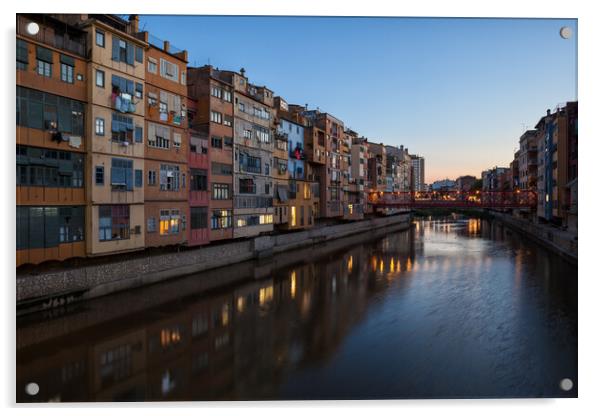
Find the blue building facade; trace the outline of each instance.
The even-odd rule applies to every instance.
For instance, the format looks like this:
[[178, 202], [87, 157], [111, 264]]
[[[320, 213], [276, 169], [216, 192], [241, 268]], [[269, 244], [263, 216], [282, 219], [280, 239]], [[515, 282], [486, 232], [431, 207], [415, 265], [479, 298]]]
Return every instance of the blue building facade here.
[[286, 119], [281, 118], [277, 132], [288, 135], [288, 151], [289, 155], [288, 162], [288, 171], [291, 179], [305, 179], [305, 169], [304, 164], [305, 160], [304, 145], [304, 126]]

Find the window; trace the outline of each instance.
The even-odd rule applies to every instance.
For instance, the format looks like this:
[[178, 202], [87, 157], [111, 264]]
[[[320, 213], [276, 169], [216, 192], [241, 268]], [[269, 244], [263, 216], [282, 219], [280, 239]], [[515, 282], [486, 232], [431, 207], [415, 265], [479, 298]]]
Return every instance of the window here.
[[95, 181], [96, 185], [104, 185], [104, 166], [96, 166], [95, 169]]
[[65, 63], [61, 63], [61, 81], [69, 83], [74, 83], [74, 67], [71, 65]]
[[135, 46], [128, 42], [113, 35], [112, 44], [112, 61], [122, 62], [126, 63], [130, 65], [134, 65]]
[[241, 112], [245, 112], [245, 104], [241, 102], [239, 104], [239, 111]]
[[210, 116], [211, 122], [217, 123], [220, 124], [222, 123], [222, 114], [218, 112], [212, 111]]
[[17, 186], [33, 186], [48, 187], [71, 188], [79, 188], [83, 186], [84, 163], [84, 156], [79, 153], [46, 149], [17, 145], [16, 168], [16, 178]]
[[130, 209], [129, 205], [101, 205], [99, 208], [99, 241], [109, 241], [114, 240], [129, 239], [130, 235]]
[[213, 210], [211, 220], [211, 229], [217, 229], [232, 228], [232, 210]]
[[103, 88], [105, 87], [105, 79], [104, 75], [105, 75], [104, 71], [96, 69], [96, 86]]
[[208, 226], [208, 211], [207, 207], [190, 207], [190, 224], [191, 229], [206, 229]]
[[57, 130], [62, 133], [70, 133], [76, 136], [83, 136], [84, 130], [84, 104], [78, 101], [35, 90], [30, 89], [17, 86], [16, 111], [17, 121], [17, 125], [38, 129], [45, 129], [49, 128], [51, 123], [56, 124], [58, 120]]
[[16, 237], [17, 249], [27, 249], [55, 247], [62, 243], [70, 243], [84, 240], [84, 207], [80, 206], [49, 206], [43, 207], [21, 206], [16, 206], [16, 220], [17, 224]]
[[212, 174], [215, 175], [225, 175], [227, 176], [232, 175], [232, 165], [215, 162], [212, 162], [211, 165]]
[[95, 121], [95, 134], [99, 136], [104, 136], [105, 134], [105, 123], [103, 118], [96, 118]]
[[247, 130], [246, 128], [243, 132], [243, 135], [245, 139], [251, 139], [252, 137], [252, 130]]
[[28, 44], [24, 41], [20, 39], [17, 39], [16, 58], [16, 65], [17, 69], [26, 70], [28, 66]]
[[178, 191], [180, 188], [180, 175], [179, 166], [175, 165], [170, 165], [162, 164], [160, 168], [160, 190], [169, 191]]
[[143, 185], [143, 171], [138, 169], [136, 169], [135, 172], [135, 179], [134, 177], [135, 183], [135, 187], [142, 187]]
[[241, 171], [253, 173], [261, 173], [261, 159], [257, 157], [250, 156], [244, 153], [239, 153], [239, 166]]
[[148, 173], [148, 185], [150, 185], [151, 186], [156, 185], [156, 171], [153, 171], [149, 170]]
[[219, 87], [213, 86], [211, 88], [211, 95], [217, 98], [222, 98], [222, 91]]
[[174, 133], [173, 136], [173, 141], [174, 147], [179, 148], [181, 145], [181, 134], [179, 133]]
[[96, 45], [104, 48], [105, 46], [105, 34], [103, 31], [97, 30], [96, 31]]
[[227, 126], [232, 127], [233, 123], [233, 118], [230, 116], [225, 115], [224, 118], [223, 124]]
[[226, 137], [226, 135], [223, 139], [224, 146], [229, 147], [233, 147], [233, 138], [231, 137]]
[[171, 131], [169, 127], [164, 126], [152, 123], [148, 123], [148, 145], [152, 147], [162, 148], [165, 149], [169, 149], [170, 145], [170, 139]]
[[137, 46], [135, 46], [135, 61], [141, 63], [143, 63], [143, 51], [141, 47]]
[[173, 210], [160, 210], [160, 221], [159, 226], [161, 236], [162, 235], [177, 234], [180, 230], [180, 211], [175, 209]]
[[222, 138], [218, 137], [212, 136], [211, 141], [211, 147], [216, 148], [222, 148]]
[[270, 141], [269, 131], [266, 129], [262, 127], [257, 126], [255, 131], [256, 133], [256, 137], [260, 142], [265, 143], [269, 143]]
[[269, 175], [270, 173], [270, 165], [269, 163], [265, 163], [265, 169], [264, 171], [265, 175]]
[[175, 82], [179, 82], [178, 75], [179, 77], [179, 70], [177, 65], [170, 62], [161, 58], [160, 61], [161, 68], [160, 69], [160, 75], [163, 77]]
[[253, 179], [241, 179], [243, 178], [239, 179], [239, 192], [242, 194], [255, 194], [256, 192], [256, 188]]
[[51, 77], [52, 73], [52, 64], [38, 59], [37, 62], [37, 73], [40, 75], [47, 77]]
[[156, 232], [156, 219], [157, 218], [151, 217], [147, 219], [147, 232]]
[[142, 99], [143, 95], [143, 85], [140, 83], [136, 83], [135, 86], [135, 91], [134, 93], [137, 98]]
[[230, 91], [224, 90], [223, 93], [223, 99], [228, 102], [232, 102], [232, 95]]
[[191, 191], [208, 191], [208, 181], [207, 170], [191, 168], [190, 174], [191, 178]]
[[231, 199], [230, 192], [230, 185], [228, 184], [214, 183], [212, 185], [212, 199], [215, 200], [226, 200]]
[[140, 126], [136, 126], [134, 131], [135, 141], [137, 143], [142, 143], [143, 141], [143, 128]]
[[111, 185], [113, 191], [133, 191], [133, 161], [129, 159], [113, 158], [111, 168]]
[[270, 183], [266, 183], [265, 186], [265, 194], [268, 194], [269, 196], [270, 192]]
[[151, 57], [148, 57], [148, 72], [155, 74], [157, 73], [157, 60]]
[[116, 113], [113, 113], [112, 115], [111, 136], [113, 141], [121, 143], [132, 143], [133, 139], [133, 133], [134, 129], [133, 118]]

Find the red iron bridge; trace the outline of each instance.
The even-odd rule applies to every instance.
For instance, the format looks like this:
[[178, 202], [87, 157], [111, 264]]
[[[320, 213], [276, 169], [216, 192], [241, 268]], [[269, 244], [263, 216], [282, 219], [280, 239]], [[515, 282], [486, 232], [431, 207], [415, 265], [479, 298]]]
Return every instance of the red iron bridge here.
[[526, 208], [531, 209], [536, 207], [537, 201], [537, 192], [529, 190], [499, 191], [439, 191], [417, 192], [372, 192], [368, 194], [368, 204], [375, 208], [406, 208], [410, 209], [433, 208], [492, 208], [503, 209]]

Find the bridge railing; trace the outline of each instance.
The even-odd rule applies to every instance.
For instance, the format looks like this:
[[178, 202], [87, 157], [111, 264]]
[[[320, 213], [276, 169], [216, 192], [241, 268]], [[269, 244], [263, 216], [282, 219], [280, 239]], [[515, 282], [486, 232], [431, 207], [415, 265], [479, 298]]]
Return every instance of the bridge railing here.
[[440, 191], [418, 192], [377, 192], [369, 193], [368, 198], [368, 203], [374, 206], [417, 207], [470, 207], [493, 208], [532, 208], [536, 206], [537, 202], [537, 192], [530, 190], [496, 191]]

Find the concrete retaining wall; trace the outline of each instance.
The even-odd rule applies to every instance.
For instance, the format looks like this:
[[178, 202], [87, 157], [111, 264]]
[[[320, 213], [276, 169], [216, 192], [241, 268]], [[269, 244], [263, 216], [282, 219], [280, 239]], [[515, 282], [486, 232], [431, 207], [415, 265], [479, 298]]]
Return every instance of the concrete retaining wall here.
[[24, 310], [38, 310], [67, 304], [77, 300], [93, 298], [115, 292], [155, 283], [169, 279], [258, 258], [265, 258], [274, 254], [381, 228], [391, 227], [398, 229], [400, 224], [409, 226], [409, 214], [386, 217], [379, 217], [356, 222], [321, 227], [293, 233], [270, 236], [262, 236], [251, 239], [173, 253], [153, 255], [131, 259], [124, 259], [112, 263], [38, 274], [21, 275], [17, 279], [17, 306]]

